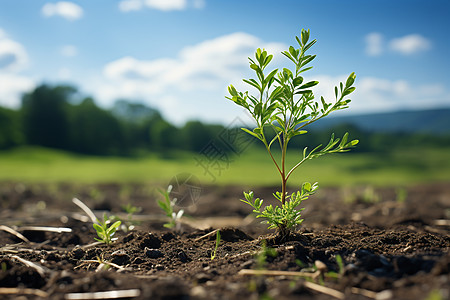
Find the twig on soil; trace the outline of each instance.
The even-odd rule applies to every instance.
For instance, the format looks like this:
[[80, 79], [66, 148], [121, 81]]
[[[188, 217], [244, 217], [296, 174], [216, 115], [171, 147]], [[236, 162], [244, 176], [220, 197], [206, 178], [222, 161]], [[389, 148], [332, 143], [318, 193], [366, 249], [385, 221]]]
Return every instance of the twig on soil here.
[[99, 292], [77, 293], [70, 293], [65, 295], [64, 298], [66, 299], [73, 300], [96, 299], [107, 299], [128, 298], [132, 298], [140, 296], [141, 292], [139, 289], [130, 289], [128, 290], [121, 290], [111, 291]]
[[45, 277], [45, 273], [51, 272], [50, 271], [50, 270], [38, 264], [24, 259], [16, 255], [12, 255], [11, 258], [13, 258], [17, 260], [25, 265], [34, 269], [43, 277]]
[[99, 265], [96, 270], [96, 272], [102, 270], [105, 265], [113, 267], [117, 269], [117, 272], [120, 272], [129, 270], [129, 269], [116, 264], [111, 262], [107, 262], [102, 260], [81, 260], [82, 264], [76, 267], [77, 268], [78, 268], [85, 264], [96, 263], [100, 264]]
[[104, 244], [103, 242], [95, 242], [85, 245], [77, 247], [78, 248], [85, 249], [99, 245]]
[[0, 294], [19, 294], [32, 295], [43, 298], [48, 298], [49, 294], [46, 292], [38, 289], [22, 288], [0, 288]]
[[243, 269], [238, 272], [239, 275], [255, 275], [276, 276], [290, 276], [305, 277], [314, 279], [318, 277], [319, 276], [321, 272], [317, 271], [313, 273], [303, 272], [286, 271], [270, 270], [259, 270], [247, 269]]
[[450, 226], [450, 220], [444, 219], [436, 219], [438, 220], [434, 220], [433, 223], [434, 225], [439, 226]]
[[392, 297], [392, 291], [390, 290], [385, 290], [380, 292], [376, 292], [368, 290], [355, 287], [352, 287], [351, 290], [352, 293], [362, 295], [368, 298], [370, 298], [378, 300], [384, 300], [391, 299]]
[[71, 228], [63, 227], [57, 227], [39, 226], [22, 226], [24, 227], [19, 227], [15, 229], [18, 230], [24, 230], [37, 231], [41, 231], [52, 232], [61, 233], [65, 232], [68, 233], [72, 232], [72, 230]]
[[24, 236], [20, 233], [13, 229], [9, 227], [4, 225], [0, 225], [0, 230], [2, 230], [14, 235], [18, 238], [24, 241], [25, 242], [29, 243], [30, 241]]
[[344, 293], [324, 286], [310, 282], [306, 281], [303, 284], [303, 286], [311, 290], [312, 290], [334, 297], [338, 299], [345, 299], [345, 297]]
[[199, 237], [194, 240], [196, 242], [202, 239], [209, 237], [213, 235], [215, 235], [218, 230], [217, 228], [216, 230], [214, 230], [204, 235]]
[[76, 198], [74, 198], [73, 197], [72, 202], [81, 208], [89, 217], [93, 223], [98, 223], [97, 219], [95, 215], [90, 208], [86, 205], [80, 200]]

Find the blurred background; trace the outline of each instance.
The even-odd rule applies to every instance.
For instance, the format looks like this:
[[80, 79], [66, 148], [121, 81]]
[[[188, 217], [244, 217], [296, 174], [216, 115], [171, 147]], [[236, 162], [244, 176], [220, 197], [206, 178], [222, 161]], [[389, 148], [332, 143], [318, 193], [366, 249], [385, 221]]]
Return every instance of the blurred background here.
[[253, 56], [256, 48], [264, 48], [275, 56], [271, 68], [290, 67], [289, 62], [279, 53], [296, 43], [295, 38], [303, 28], [311, 30], [311, 38], [319, 40], [310, 52], [317, 55], [305, 77], [321, 82], [314, 91], [317, 99], [322, 95], [330, 102], [334, 97], [334, 86], [355, 71], [357, 78], [350, 108], [321, 121], [292, 143], [291, 165], [295, 164], [304, 148], [327, 143], [332, 132], [342, 136], [346, 131], [361, 143], [350, 153], [335, 155], [307, 163], [290, 181], [297, 186], [301, 180], [317, 181], [326, 186], [346, 185], [405, 186], [421, 183], [446, 182], [450, 181], [450, 76], [448, 72], [450, 47], [448, 35], [450, 6], [449, 1], [348, 1], [310, 1], [124, 0], [70, 1], [0, 1], [0, 180], [18, 182], [75, 182], [79, 183], [132, 182], [166, 184], [178, 174], [191, 174], [206, 184], [277, 185], [279, 178], [263, 147], [240, 131], [239, 127], [252, 127], [252, 122], [243, 110], [225, 98], [229, 83], [241, 90], [252, 90], [241, 81], [254, 76], [248, 66], [248, 57]]

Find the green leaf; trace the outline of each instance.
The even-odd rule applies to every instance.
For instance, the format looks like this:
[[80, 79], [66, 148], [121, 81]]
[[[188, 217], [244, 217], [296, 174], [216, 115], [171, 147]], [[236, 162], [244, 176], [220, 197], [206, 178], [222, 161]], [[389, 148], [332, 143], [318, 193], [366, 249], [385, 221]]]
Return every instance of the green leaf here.
[[305, 46], [304, 50], [305, 52], [314, 45], [317, 41], [315, 38], [314, 40], [309, 43], [309, 44]]
[[313, 56], [306, 56], [303, 61], [302, 63], [302, 67], [303, 66], [309, 63], [313, 60], [315, 59], [316, 55], [311, 55]]
[[237, 96], [237, 92], [233, 85], [230, 85], [228, 88], [229, 93], [233, 96]]
[[302, 73], [309, 70], [313, 68], [312, 66], [310, 67], [305, 68], [298, 72], [301, 73]]
[[262, 90], [258, 83], [257, 84], [256, 80], [252, 79], [246, 80], [248, 79], [243, 79], [244, 82], [248, 84], [253, 86], [254, 87], [259, 91], [261, 91]]
[[290, 46], [289, 49], [289, 53], [290, 53], [292, 57], [297, 57], [297, 54], [295, 48], [292, 46]]
[[308, 31], [310, 30], [304, 30], [304, 28], [301, 32], [301, 36], [302, 44], [305, 45], [306, 45], [309, 39], [310, 32]]
[[304, 89], [312, 87], [318, 84], [320, 82], [316, 81], [311, 81], [305, 84], [298, 88], [300, 89]]
[[350, 87], [352, 84], [353, 86], [353, 82], [354, 83], [356, 76], [354, 72], [350, 74], [346, 82], [346, 87]]
[[302, 84], [303, 81], [303, 77], [299, 76], [297, 77], [293, 80], [293, 84], [295, 88], [296, 87]]
[[356, 89], [355, 87], [351, 87], [345, 90], [344, 91], [342, 95], [343, 96], [349, 95], [351, 93]]
[[102, 232], [103, 230], [103, 228], [99, 225], [97, 223], [93, 223], [93, 225], [94, 229], [98, 232]]
[[256, 71], [258, 71], [260, 69], [258, 65], [252, 63], [251, 65], [250, 63], [250, 68], [251, 68]]
[[247, 133], [259, 139], [260, 139], [259, 135], [245, 128], [242, 128], [240, 129]]

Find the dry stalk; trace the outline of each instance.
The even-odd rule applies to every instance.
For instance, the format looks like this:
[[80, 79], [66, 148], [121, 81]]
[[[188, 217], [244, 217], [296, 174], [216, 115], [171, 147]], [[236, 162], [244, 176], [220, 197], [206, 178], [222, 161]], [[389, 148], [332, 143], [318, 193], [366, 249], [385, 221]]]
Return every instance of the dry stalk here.
[[71, 228], [63, 227], [57, 227], [39, 226], [24, 226], [16, 228], [18, 230], [22, 230], [41, 231], [52, 232], [61, 233], [65, 232], [69, 233], [73, 231], [72, 230]]
[[128, 298], [132, 298], [140, 296], [141, 292], [139, 289], [131, 289], [127, 290], [123, 290], [109, 291], [102, 292], [74, 293], [65, 294], [64, 299], [74, 300], [95, 299], [109, 299]]
[[216, 230], [214, 230], [206, 234], [195, 239], [194, 241], [198, 241], [211, 236], [215, 235], [218, 230], [217, 228]]
[[338, 299], [345, 299], [345, 297], [344, 293], [340, 292], [340, 291], [329, 288], [318, 284], [306, 281], [302, 285], [309, 289], [324, 294], [331, 296]]
[[274, 276], [288, 276], [303, 277], [315, 279], [319, 276], [321, 272], [317, 271], [313, 273], [305, 272], [284, 271], [272, 270], [259, 270], [247, 269], [243, 269], [238, 272], [239, 275], [253, 275]]
[[38, 289], [22, 288], [0, 288], [0, 294], [14, 294], [18, 295], [23, 294], [28, 295], [32, 295], [43, 298], [45, 299], [49, 297], [49, 294], [46, 292]]
[[17, 260], [25, 265], [34, 269], [43, 277], [45, 277], [45, 273], [49, 273], [50, 271], [50, 270], [38, 264], [24, 259], [16, 255], [12, 255], [11, 258], [13, 258]]
[[0, 230], [6, 231], [7, 232], [15, 236], [25, 242], [30, 243], [30, 241], [24, 236], [20, 233], [13, 229], [9, 227], [4, 225], [0, 225]]
[[95, 215], [91, 209], [80, 200], [76, 198], [74, 198], [73, 197], [72, 202], [81, 208], [89, 217], [93, 223], [98, 223]]

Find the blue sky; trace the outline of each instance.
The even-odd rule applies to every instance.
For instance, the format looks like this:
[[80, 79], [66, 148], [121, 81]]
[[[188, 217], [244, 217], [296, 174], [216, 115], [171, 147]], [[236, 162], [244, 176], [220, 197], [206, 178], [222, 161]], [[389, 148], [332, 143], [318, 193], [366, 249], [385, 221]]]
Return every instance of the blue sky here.
[[353, 72], [357, 74], [356, 89], [350, 108], [345, 113], [360, 113], [440, 107], [450, 107], [450, 76], [448, 71], [450, 47], [450, 1], [382, 0], [339, 1], [335, 0], [312, 1], [294, 0], [260, 1], [212, 0], [103, 0], [87, 1], [1, 0], [0, 5], [0, 106], [19, 107], [21, 94], [44, 82], [52, 84], [67, 83], [75, 85], [83, 95], [92, 96], [100, 106], [109, 108], [117, 98], [143, 102], [161, 111], [166, 118], [177, 124], [193, 119], [224, 124], [243, 114], [242, 110], [226, 99], [228, 85], [232, 84], [242, 90], [251, 89], [242, 83], [242, 78], [252, 77], [247, 60], [259, 46], [276, 55], [271, 67], [291, 66], [279, 52], [295, 44], [295, 36], [300, 34], [301, 28], [308, 28], [318, 41], [310, 53], [318, 55], [313, 63], [314, 69], [305, 74], [306, 79], [319, 80], [320, 84], [314, 92], [332, 101], [333, 87]]

